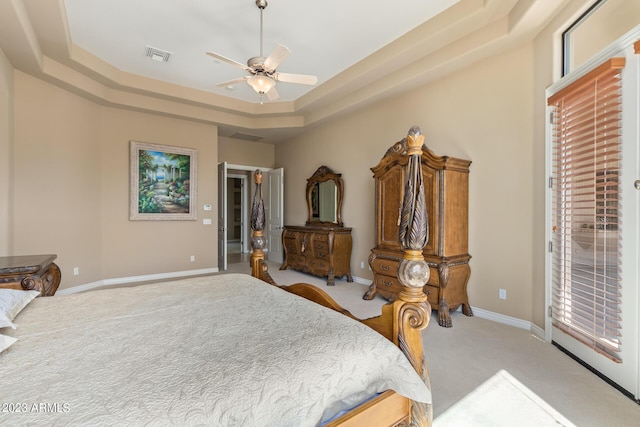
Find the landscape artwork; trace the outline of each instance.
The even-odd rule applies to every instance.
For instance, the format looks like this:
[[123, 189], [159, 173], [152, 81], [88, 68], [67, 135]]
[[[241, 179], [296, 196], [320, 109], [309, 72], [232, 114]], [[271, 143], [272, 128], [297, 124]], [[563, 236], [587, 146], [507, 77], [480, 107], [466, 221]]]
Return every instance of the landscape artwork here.
[[196, 220], [195, 201], [196, 197], [197, 157], [197, 151], [193, 149], [160, 145], [131, 141], [131, 169], [130, 220]]

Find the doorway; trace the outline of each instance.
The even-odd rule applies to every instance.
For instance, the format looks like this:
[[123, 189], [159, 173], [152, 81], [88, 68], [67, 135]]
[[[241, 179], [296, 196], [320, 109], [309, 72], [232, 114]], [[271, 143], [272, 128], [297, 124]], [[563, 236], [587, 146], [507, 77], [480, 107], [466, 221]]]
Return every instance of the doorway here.
[[[265, 251], [267, 255], [273, 250], [272, 256], [281, 253], [280, 238], [283, 226], [283, 188], [282, 181], [283, 173], [282, 169], [276, 169], [238, 165], [234, 165], [223, 162], [218, 164], [218, 245], [218, 270], [223, 271], [227, 270], [228, 263], [240, 263], [249, 261], [251, 248], [250, 249], [251, 230], [249, 217], [251, 209], [251, 202], [255, 188], [253, 180], [253, 173], [258, 169], [267, 175], [266, 183], [263, 183], [262, 191], [266, 214], [270, 222], [266, 225], [270, 231], [267, 235]], [[240, 192], [240, 238], [235, 237], [237, 222], [230, 220], [232, 214], [235, 218], [235, 212], [230, 212], [230, 205], [236, 210], [235, 196], [237, 192], [235, 186], [235, 181], [228, 181], [229, 178], [239, 178], [245, 180]], [[230, 247], [229, 236], [234, 236]], [[277, 178], [271, 176], [277, 173]], [[230, 250], [236, 252], [230, 254]], [[275, 185], [276, 181], [280, 185]]]
[[228, 264], [232, 264], [248, 262], [248, 237], [247, 233], [248, 215], [248, 202], [247, 183], [248, 173], [243, 171], [238, 171], [230, 170], [227, 176], [227, 219], [228, 223], [227, 248], [227, 260]]
[[640, 250], [640, 130], [637, 122], [640, 88], [640, 62], [634, 44], [640, 36], [640, 25], [622, 38], [548, 89], [547, 168], [549, 179], [547, 191], [547, 230], [549, 245], [546, 263], [547, 277], [547, 297], [546, 338], [634, 400], [640, 399], [640, 323], [637, 316], [640, 303], [640, 272], [638, 265]]

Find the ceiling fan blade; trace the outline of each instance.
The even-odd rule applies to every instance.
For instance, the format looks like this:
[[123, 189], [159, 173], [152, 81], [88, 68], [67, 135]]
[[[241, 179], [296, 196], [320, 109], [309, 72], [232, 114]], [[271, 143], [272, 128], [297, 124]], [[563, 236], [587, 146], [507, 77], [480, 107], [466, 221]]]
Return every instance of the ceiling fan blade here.
[[223, 87], [233, 85], [244, 82], [249, 79], [249, 76], [245, 76], [245, 77], [235, 79], [219, 83], [215, 86]]
[[266, 94], [269, 101], [274, 101], [278, 99], [279, 97], [279, 95], [275, 88], [276, 87], [272, 87]]
[[265, 70], [270, 73], [274, 71], [289, 55], [291, 52], [286, 46], [282, 45], [278, 45], [265, 60], [263, 66]]
[[241, 68], [245, 70], [249, 70], [251, 69], [247, 66], [238, 62], [213, 52], [206, 52], [206, 54], [219, 60], [235, 66]]
[[311, 85], [315, 85], [318, 80], [316, 76], [308, 75], [295, 74], [285, 73], [275, 73], [275, 80], [283, 82], [300, 84]]

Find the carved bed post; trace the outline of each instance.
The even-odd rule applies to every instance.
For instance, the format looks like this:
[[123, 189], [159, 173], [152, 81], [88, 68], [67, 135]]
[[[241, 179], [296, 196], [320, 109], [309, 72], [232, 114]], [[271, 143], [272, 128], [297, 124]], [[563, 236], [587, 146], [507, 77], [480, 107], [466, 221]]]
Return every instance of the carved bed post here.
[[256, 186], [254, 197], [252, 202], [251, 215], [251, 226], [252, 232], [251, 243], [252, 251], [250, 259], [251, 269], [251, 274], [255, 277], [259, 277], [259, 262], [264, 260], [264, 254], [263, 250], [264, 242], [264, 237], [263, 233], [265, 222], [265, 214], [264, 205], [261, 188], [263, 175], [260, 170], [256, 170], [254, 174], [254, 179]]
[[268, 268], [265, 262], [263, 247], [265, 242], [263, 232], [265, 224], [265, 216], [264, 203], [261, 190], [263, 173], [257, 169], [254, 174], [254, 181], [256, 185], [256, 189], [254, 195], [251, 208], [251, 218], [250, 222], [252, 231], [251, 244], [252, 250], [250, 259], [251, 271], [251, 275], [275, 286], [275, 283], [268, 273]]
[[[424, 137], [418, 127], [414, 126], [410, 130], [407, 138], [409, 162], [399, 229], [399, 238], [403, 251], [403, 258], [398, 267], [398, 278], [403, 287], [398, 299], [394, 303], [394, 313], [398, 321], [397, 328], [398, 345], [429, 387], [428, 371], [424, 356], [421, 332], [428, 324], [431, 314], [431, 308], [423, 289], [430, 276], [429, 266], [425, 260], [422, 252], [428, 240], [428, 228], [424, 186], [421, 168], [421, 156]], [[412, 401], [411, 414], [411, 426], [430, 426], [432, 422], [432, 405]]]

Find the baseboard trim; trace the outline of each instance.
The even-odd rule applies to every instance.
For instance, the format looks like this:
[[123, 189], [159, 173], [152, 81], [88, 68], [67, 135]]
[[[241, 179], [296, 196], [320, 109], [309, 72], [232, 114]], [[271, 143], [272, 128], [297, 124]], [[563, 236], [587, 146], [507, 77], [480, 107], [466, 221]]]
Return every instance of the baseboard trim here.
[[124, 284], [171, 279], [187, 277], [207, 274], [211, 274], [219, 272], [217, 267], [203, 269], [179, 271], [173, 272], [134, 276], [117, 278], [105, 279], [85, 284], [63, 289], [57, 291], [55, 295], [66, 295], [91, 290], [97, 288], [114, 286]]
[[493, 312], [475, 307], [472, 308], [475, 316], [503, 324], [530, 331], [535, 336], [543, 340], [545, 336], [544, 330], [531, 322], [498, 313]]
[[371, 286], [372, 280], [370, 279], [366, 279], [356, 276], [352, 276], [353, 281], [356, 283], [369, 286], [370, 284]]
[[[498, 313], [493, 312], [479, 308], [473, 306], [473, 311], [475, 316], [489, 320], [529, 331], [538, 338], [546, 342], [544, 329], [541, 328], [531, 322]], [[365, 285], [371, 285], [372, 281], [369, 279], [364, 279], [360, 277], [354, 276], [353, 277], [354, 282]], [[461, 307], [457, 310], [461, 311]]]

